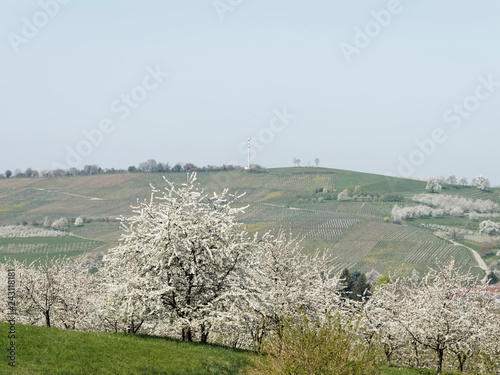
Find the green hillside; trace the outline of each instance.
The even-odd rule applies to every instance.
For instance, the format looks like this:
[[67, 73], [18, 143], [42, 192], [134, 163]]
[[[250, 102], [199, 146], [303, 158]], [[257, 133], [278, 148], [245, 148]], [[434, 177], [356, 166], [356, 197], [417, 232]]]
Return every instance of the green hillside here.
[[[411, 222], [404, 226], [384, 222], [384, 218], [389, 216], [395, 203], [379, 199], [382, 195], [395, 194], [406, 201], [396, 203], [402, 205], [414, 204], [410, 199], [416, 194], [425, 192], [425, 182], [421, 181], [327, 168], [279, 168], [254, 171], [198, 172], [198, 180], [207, 192], [220, 191], [226, 186], [231, 192], [246, 193], [239, 204], [248, 206], [244, 215], [239, 218], [249, 232], [261, 232], [280, 227], [304, 238], [305, 252], [327, 249], [338, 270], [347, 267], [367, 272], [375, 270], [381, 273], [396, 272], [407, 274], [414, 269], [424, 272], [438, 260], [446, 260], [453, 256], [463, 266], [476, 267], [477, 263], [466, 248], [455, 247], [433, 235], [431, 231]], [[117, 217], [132, 214], [131, 206], [138, 200], [149, 199], [151, 193], [150, 184], [158, 188], [164, 186], [163, 175], [157, 174], [133, 173], [74, 177], [25, 179], [21, 178], [0, 180], [0, 226], [22, 223], [42, 222], [46, 216], [52, 221], [62, 217], [70, 219], [81, 217], [93, 220], [82, 227], [71, 227], [70, 231], [79, 237], [68, 237], [39, 242], [48, 244], [46, 248], [32, 245], [33, 239], [0, 239], [0, 257], [11, 256], [21, 259], [32, 259], [45, 253], [73, 256], [85, 252], [97, 254], [116, 244], [121, 232]], [[442, 193], [498, 201], [500, 191], [483, 192], [473, 187], [445, 186]], [[334, 197], [345, 189], [378, 198], [364, 201], [337, 201]], [[186, 180], [186, 173], [167, 173], [166, 178], [178, 185]]]
[[[190, 374], [194, 375], [211, 374], [240, 374], [249, 366], [251, 355], [245, 351], [229, 349], [221, 346], [182, 342], [173, 339], [150, 336], [87, 332], [80, 332], [32, 326], [16, 325], [16, 341], [15, 368], [9, 365], [5, 355], [0, 363], [0, 374], [44, 374], [50, 375], [65, 374], [79, 375], [134, 374]], [[9, 327], [7, 323], [0, 323], [0, 330], [6, 338]], [[7, 338], [2, 343], [2, 351], [6, 353], [9, 348]]]
[[[117, 333], [93, 332], [82, 332], [34, 326], [16, 325], [15, 352], [15, 366], [10, 366], [6, 355], [0, 363], [0, 373], [16, 375], [141, 375], [163, 375], [246, 374], [255, 367], [252, 365], [255, 354], [242, 350], [236, 350], [216, 345], [182, 342], [178, 340], [163, 337]], [[434, 370], [404, 368], [382, 367], [379, 374], [391, 375], [436, 374]], [[9, 323], [0, 323], [0, 331], [5, 337], [1, 346], [4, 352], [10, 350], [7, 335]]]

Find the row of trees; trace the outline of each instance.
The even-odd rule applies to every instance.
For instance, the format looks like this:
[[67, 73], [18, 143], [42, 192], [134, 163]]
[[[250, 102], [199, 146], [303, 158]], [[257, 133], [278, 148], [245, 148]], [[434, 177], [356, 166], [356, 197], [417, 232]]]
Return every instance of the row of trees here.
[[462, 196], [441, 194], [437, 195], [433, 194], [417, 194], [412, 199], [413, 201], [431, 206], [438, 207], [444, 210], [445, 213], [449, 213], [457, 207], [463, 211], [469, 212], [488, 213], [499, 212], [499, 205], [491, 200], [475, 199], [467, 198]]
[[[4, 174], [0, 174], [0, 179], [5, 178], [23, 178], [54, 177], [86, 176], [90, 175], [109, 174], [138, 173], [138, 172], [147, 173], [191, 172], [207, 172], [226, 171], [243, 170], [243, 167], [232, 165], [224, 165], [220, 166], [210, 165], [199, 167], [192, 163], [178, 163], [172, 166], [167, 162], [165, 163], [158, 162], [154, 158], [141, 163], [137, 166], [129, 166], [127, 170], [123, 169], [107, 168], [102, 168], [97, 165], [85, 165], [81, 170], [74, 167], [66, 170], [60, 169], [38, 171], [28, 167], [24, 172], [17, 168], [13, 173], [11, 170], [6, 170]], [[262, 169], [260, 165], [252, 164], [250, 169]]]
[[483, 190], [487, 190], [491, 187], [489, 179], [480, 174], [474, 178], [470, 181], [466, 178], [459, 179], [454, 175], [447, 177], [442, 176], [438, 178], [432, 178], [429, 180], [433, 180], [433, 183], [436, 183], [442, 186], [446, 184], [454, 185], [471, 186], [476, 186]]
[[472, 199], [454, 195], [438, 194], [418, 194], [413, 197], [413, 201], [421, 204], [414, 206], [399, 207], [398, 204], [394, 206], [391, 213], [393, 221], [398, 223], [407, 219], [415, 218], [436, 217], [440, 217], [446, 214], [456, 217], [464, 216], [467, 211], [471, 220], [477, 220], [481, 217], [494, 217], [499, 212], [499, 205], [491, 200]]
[[[153, 189], [151, 198], [134, 206], [135, 216], [122, 218], [124, 233], [119, 243], [104, 259], [104, 267], [92, 274], [84, 264], [63, 259], [29, 264], [13, 261], [0, 267], [3, 274], [13, 267], [16, 273], [17, 317], [19, 323], [40, 324], [71, 329], [117, 331], [174, 336], [187, 341], [211, 342], [260, 350], [264, 341], [278, 338], [287, 322], [298, 322], [305, 317], [314, 326], [334, 316], [357, 345], [384, 346], [387, 362], [402, 364], [435, 365], [440, 371], [446, 363], [452, 363], [448, 355], [456, 353], [464, 369], [471, 368], [485, 373], [499, 365], [500, 325], [497, 318], [498, 308], [470, 275], [462, 276], [451, 263], [421, 279], [409, 278], [380, 282], [369, 301], [365, 299], [369, 287], [365, 275], [344, 271], [342, 276], [332, 272], [332, 260], [327, 258], [326, 253], [303, 254], [300, 240], [282, 231], [251, 236], [242, 230], [234, 217], [245, 209], [232, 204], [242, 196], [229, 195], [227, 191], [209, 196], [196, 185], [196, 177], [193, 173], [181, 187], [168, 183], [164, 189]], [[6, 291], [6, 275], [0, 275], [3, 290]], [[0, 305], [2, 319], [6, 319], [6, 306]], [[435, 352], [435, 361], [429, 356]]]
[[[301, 165], [301, 159], [294, 157], [293, 160], [293, 164], [298, 167], [302, 166]], [[315, 166], [318, 167], [320, 162], [320, 159], [316, 157], [314, 160]], [[311, 166], [309, 162], [308, 163], [309, 168]]]

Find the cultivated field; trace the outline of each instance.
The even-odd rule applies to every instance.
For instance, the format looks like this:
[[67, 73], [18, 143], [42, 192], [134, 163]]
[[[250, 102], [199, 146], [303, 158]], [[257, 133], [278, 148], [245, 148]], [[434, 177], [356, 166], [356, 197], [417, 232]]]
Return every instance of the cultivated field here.
[[[224, 186], [236, 193], [246, 193], [237, 204], [248, 206], [244, 215], [239, 218], [245, 229], [252, 233], [282, 228], [304, 239], [303, 244], [307, 253], [325, 249], [329, 254], [337, 270], [347, 267], [364, 272], [375, 270], [379, 272], [406, 275], [413, 271], [424, 272], [438, 261], [445, 261], [454, 257], [461, 266], [476, 268], [477, 264], [467, 249], [453, 245], [433, 235], [432, 230], [420, 227], [420, 223], [456, 224], [465, 225], [468, 219], [447, 217], [409, 221], [406, 226], [384, 222], [384, 218], [390, 216], [394, 203], [374, 200], [363, 202], [329, 200], [343, 190], [358, 187], [373, 194], [388, 193], [401, 194], [406, 200], [397, 205], [413, 205], [411, 198], [416, 194], [425, 193], [425, 182], [349, 171], [321, 168], [282, 168], [262, 171], [258, 173], [241, 171], [198, 173], [198, 180], [207, 192], [221, 191]], [[31, 260], [44, 254], [73, 256], [89, 252], [102, 254], [117, 243], [121, 232], [118, 216], [133, 215], [131, 207], [137, 200], [150, 199], [150, 184], [159, 189], [165, 184], [162, 175], [138, 173], [79, 177], [0, 180], [0, 226], [42, 223], [46, 217], [53, 221], [64, 216], [74, 222], [76, 216], [92, 220], [80, 227], [71, 226], [69, 230], [74, 236], [51, 238], [5, 238], [0, 236], [0, 255]], [[445, 186], [443, 194], [455, 194], [476, 199], [490, 199], [498, 202], [498, 188], [486, 193], [473, 187]], [[186, 173], [167, 173], [166, 178], [178, 185], [186, 180]]]

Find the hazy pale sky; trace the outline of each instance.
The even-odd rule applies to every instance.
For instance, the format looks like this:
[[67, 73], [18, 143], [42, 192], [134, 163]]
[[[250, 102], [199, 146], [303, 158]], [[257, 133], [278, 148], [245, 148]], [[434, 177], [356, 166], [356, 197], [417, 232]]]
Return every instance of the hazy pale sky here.
[[250, 135], [252, 162], [267, 167], [292, 166], [293, 157], [300, 158], [304, 166], [319, 158], [321, 166], [369, 172], [429, 177], [454, 174], [458, 177], [473, 177], [482, 172], [495, 184], [500, 184], [497, 147], [500, 137], [500, 21], [500, 3], [496, 0], [473, 1], [457, 0], [368, 1], [336, 0], [299, 1], [289, 0], [118, 0], [39, 0], [4, 0], [0, 2], [0, 174], [7, 169], [47, 169], [97, 164], [104, 168], [126, 168], [151, 158], [172, 164], [191, 162], [197, 165], [246, 164], [246, 138]]

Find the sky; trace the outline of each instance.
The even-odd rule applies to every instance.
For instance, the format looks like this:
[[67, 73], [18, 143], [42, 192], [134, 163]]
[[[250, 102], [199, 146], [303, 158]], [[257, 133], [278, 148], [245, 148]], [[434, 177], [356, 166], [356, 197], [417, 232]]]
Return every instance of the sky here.
[[198, 165], [247, 164], [247, 140], [250, 136], [250, 162], [267, 168], [292, 166], [294, 157], [300, 159], [302, 166], [314, 165], [318, 157], [319, 166], [383, 174], [422, 178], [454, 175], [471, 178], [483, 173], [495, 185], [500, 184], [500, 168], [496, 165], [500, 128], [500, 30], [498, 1], [430, 0], [351, 1], [327, 0], [308, 1], [284, 0], [106, 0], [1, 0], [0, 7], [0, 173], [10, 170], [70, 168], [94, 163], [104, 168], [126, 168], [152, 158], [159, 162], [192, 163]]

